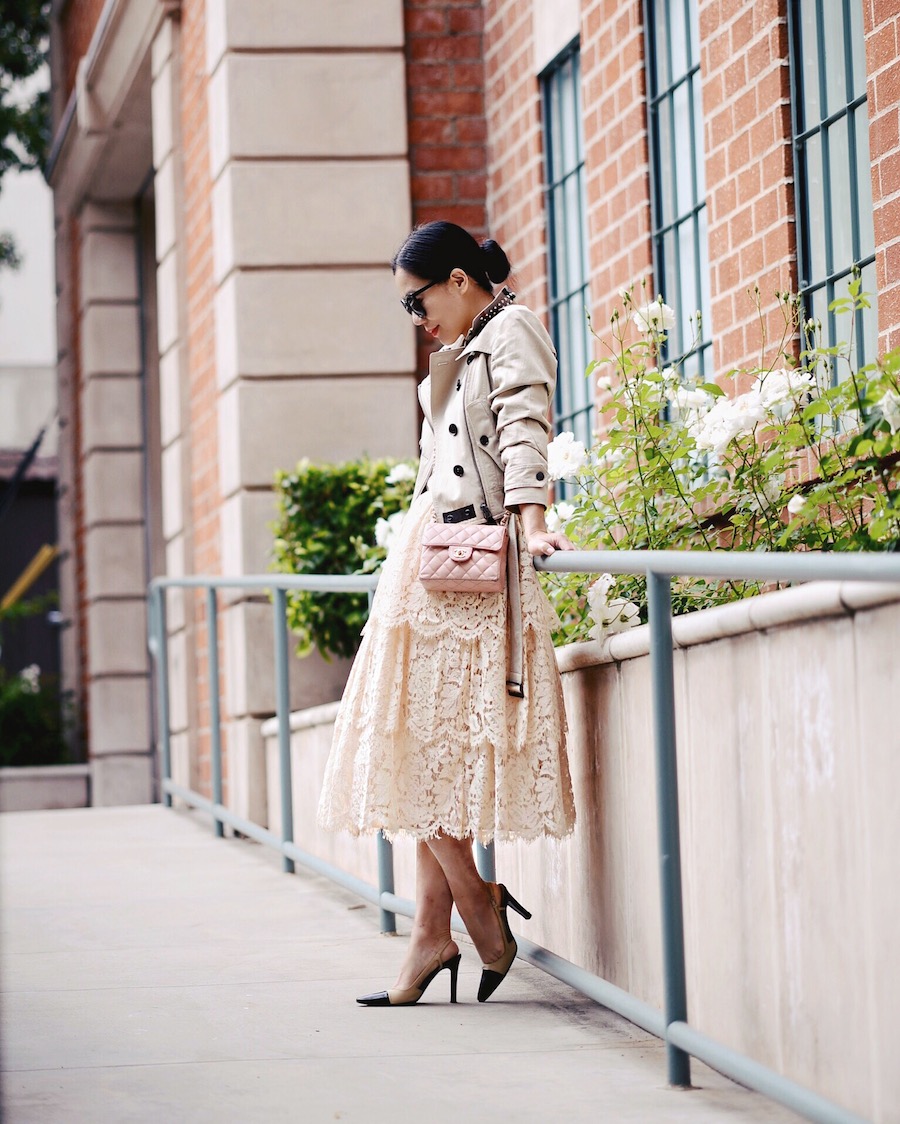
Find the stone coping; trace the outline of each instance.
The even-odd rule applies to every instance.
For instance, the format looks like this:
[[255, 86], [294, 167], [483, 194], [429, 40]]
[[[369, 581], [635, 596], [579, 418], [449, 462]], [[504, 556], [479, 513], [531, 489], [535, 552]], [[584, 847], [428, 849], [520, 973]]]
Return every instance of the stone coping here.
[[[336, 701], [290, 713], [290, 732], [334, 723], [340, 703]], [[266, 720], [261, 727], [261, 734], [263, 738], [276, 737], [278, 733], [278, 720], [276, 716]]]
[[[725, 638], [826, 617], [851, 615], [857, 611], [900, 600], [900, 588], [894, 583], [822, 581], [809, 583], [748, 598], [730, 604], [697, 611], [672, 619], [675, 648], [687, 648]], [[647, 655], [650, 649], [649, 625], [641, 625], [601, 641], [583, 641], [556, 648], [557, 665], [562, 673], [589, 667], [618, 662]], [[290, 728], [292, 732], [333, 723], [339, 707], [338, 701], [290, 713]], [[262, 738], [278, 736], [278, 718], [270, 718], [261, 725]]]
[[[726, 605], [710, 608], [672, 618], [673, 637], [675, 648], [685, 648], [729, 637], [826, 617], [851, 615], [857, 611], [900, 600], [900, 587], [895, 583], [822, 581], [774, 591]], [[615, 634], [604, 640], [573, 643], [556, 649], [558, 667], [562, 673], [648, 655], [650, 648], [650, 625], [640, 625], [627, 631]]]
[[26, 780], [89, 776], [90, 772], [90, 765], [86, 763], [78, 763], [74, 764], [65, 764], [38, 766], [12, 766], [0, 767], [0, 782], [13, 779]]

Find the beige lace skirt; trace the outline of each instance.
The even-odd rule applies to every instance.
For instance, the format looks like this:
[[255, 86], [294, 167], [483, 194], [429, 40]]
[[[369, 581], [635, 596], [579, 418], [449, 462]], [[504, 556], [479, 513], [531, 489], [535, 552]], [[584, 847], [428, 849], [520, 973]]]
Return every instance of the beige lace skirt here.
[[506, 691], [506, 594], [489, 595], [428, 592], [417, 579], [421, 532], [433, 509], [427, 492], [414, 503], [384, 567], [368, 623], [341, 702], [319, 807], [319, 824], [328, 829], [364, 833], [383, 829], [390, 838], [402, 832], [423, 840], [441, 833], [480, 840], [565, 836], [574, 827], [575, 813], [566, 750], [566, 725], [560, 680], [550, 636], [552, 614], [523, 541], [520, 553], [524, 632], [525, 698], [511, 698]]

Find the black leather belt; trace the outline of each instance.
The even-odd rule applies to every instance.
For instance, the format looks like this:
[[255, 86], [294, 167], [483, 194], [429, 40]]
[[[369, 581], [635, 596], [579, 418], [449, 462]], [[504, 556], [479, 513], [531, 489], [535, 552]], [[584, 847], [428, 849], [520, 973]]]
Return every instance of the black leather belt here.
[[471, 504], [442, 514], [442, 521], [445, 523], [457, 523], [476, 518], [476, 511], [474, 505]]

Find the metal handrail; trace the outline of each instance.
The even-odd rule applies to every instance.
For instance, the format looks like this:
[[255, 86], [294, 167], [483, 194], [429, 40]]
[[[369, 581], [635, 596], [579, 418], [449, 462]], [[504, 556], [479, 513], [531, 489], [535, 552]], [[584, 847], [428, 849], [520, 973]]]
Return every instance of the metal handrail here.
[[[293, 872], [297, 863], [330, 879], [380, 908], [382, 931], [395, 932], [397, 914], [413, 917], [416, 903], [394, 895], [392, 847], [380, 832], [377, 837], [379, 881], [378, 888], [297, 847], [293, 840], [286, 605], [288, 590], [323, 592], [374, 592], [378, 576], [292, 575], [265, 574], [234, 577], [203, 576], [154, 578], [149, 587], [149, 646], [156, 664], [163, 799], [170, 808], [173, 796], [212, 815], [217, 836], [222, 836], [224, 824], [282, 853], [285, 871]], [[670, 1085], [690, 1086], [690, 1056], [696, 1057], [728, 1076], [820, 1124], [864, 1124], [862, 1118], [689, 1026], [687, 1016], [675, 727], [671, 582], [673, 576], [791, 582], [818, 580], [878, 581], [900, 584], [900, 554], [839, 554], [702, 551], [565, 551], [536, 561], [537, 568], [546, 572], [644, 574], [647, 579], [655, 754], [663, 950], [664, 1012], [659, 1011], [624, 990], [529, 941], [519, 938], [519, 954], [526, 960], [664, 1040]], [[165, 590], [175, 588], [206, 589], [211, 684], [218, 684], [217, 590], [224, 588], [272, 590], [277, 687], [276, 701], [282, 808], [282, 837], [233, 813], [222, 804], [220, 715], [217, 690], [211, 690], [213, 800], [173, 782], [171, 772]], [[482, 876], [493, 880], [493, 847], [476, 848]], [[462, 929], [461, 920], [454, 913], [454, 927]]]

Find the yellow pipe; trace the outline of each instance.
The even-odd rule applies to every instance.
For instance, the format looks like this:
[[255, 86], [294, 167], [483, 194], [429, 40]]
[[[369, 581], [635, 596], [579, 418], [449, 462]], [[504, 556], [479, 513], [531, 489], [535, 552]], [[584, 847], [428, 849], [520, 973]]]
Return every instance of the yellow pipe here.
[[45, 544], [40, 549], [16, 581], [7, 592], [0, 603], [0, 611], [7, 609], [17, 602], [21, 597], [41, 575], [57, 556], [59, 552], [58, 547]]

